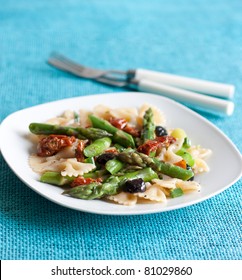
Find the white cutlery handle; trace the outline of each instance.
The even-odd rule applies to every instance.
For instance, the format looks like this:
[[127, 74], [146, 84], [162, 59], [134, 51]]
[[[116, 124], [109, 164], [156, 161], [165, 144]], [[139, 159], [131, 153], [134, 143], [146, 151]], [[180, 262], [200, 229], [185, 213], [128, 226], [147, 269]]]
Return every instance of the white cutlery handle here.
[[220, 113], [228, 115], [232, 115], [234, 108], [234, 104], [232, 101], [221, 99], [215, 97], [204, 95], [186, 90], [177, 88], [148, 80], [142, 79], [137, 82], [137, 89], [144, 92], [149, 92], [159, 94], [173, 99], [177, 101], [182, 102], [211, 111], [215, 113]]
[[142, 69], [135, 69], [135, 75], [134, 79], [139, 80], [143, 79], [150, 80], [164, 84], [170, 85], [176, 87], [185, 89], [210, 95], [212, 95], [224, 98], [232, 98], [234, 94], [235, 88], [233, 85], [207, 81], [199, 79], [184, 77], [181, 76], [154, 71]]

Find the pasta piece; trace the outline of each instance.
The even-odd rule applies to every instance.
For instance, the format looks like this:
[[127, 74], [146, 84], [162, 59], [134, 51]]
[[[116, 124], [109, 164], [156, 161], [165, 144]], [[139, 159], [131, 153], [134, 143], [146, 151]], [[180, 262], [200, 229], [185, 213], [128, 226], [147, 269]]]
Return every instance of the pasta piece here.
[[127, 206], [131, 206], [136, 204], [137, 202], [137, 196], [136, 196], [133, 194], [124, 192], [120, 192], [120, 193], [115, 195], [109, 196], [106, 198], [113, 201], [119, 204], [125, 205]]
[[170, 189], [165, 188], [160, 186], [156, 184], [153, 184], [160, 189], [166, 196], [166, 197], [170, 197]]
[[38, 173], [42, 173], [46, 171], [58, 171], [58, 160], [54, 157], [56, 156], [48, 157], [40, 157], [34, 154], [29, 156], [29, 165], [34, 172]]
[[154, 179], [153, 178], [152, 183], [154, 183], [160, 186], [165, 188], [172, 189], [176, 188], [176, 184], [178, 179], [174, 178], [170, 179], [166, 179], [168, 180], [160, 179]]
[[137, 124], [140, 126], [142, 126], [143, 121], [143, 117], [146, 110], [150, 108], [152, 109], [154, 116], [154, 124], [157, 125], [165, 126], [166, 122], [166, 120], [164, 114], [156, 107], [152, 105], [147, 104], [143, 104], [139, 109], [137, 120]]
[[209, 167], [207, 163], [205, 162], [206, 161], [200, 158], [195, 158], [195, 162], [193, 168], [194, 173], [197, 174], [205, 172], [209, 172]]
[[65, 160], [61, 163], [60, 164], [59, 168], [61, 172], [62, 177], [63, 176], [76, 177], [80, 175], [82, 175], [89, 172], [95, 168], [95, 166], [94, 164], [78, 162], [76, 158], [72, 158], [70, 159]]
[[52, 156], [56, 158], [56, 160], [63, 158], [74, 158], [75, 156], [75, 147], [76, 149], [75, 145], [71, 145], [73, 146], [69, 146], [64, 148], [60, 151], [54, 156]]
[[67, 124], [68, 122], [69, 121], [65, 118], [61, 117], [56, 117], [52, 118], [46, 121], [46, 123], [54, 125], [61, 125], [63, 126]]
[[93, 114], [101, 118], [105, 119], [109, 119], [111, 115], [110, 114], [110, 110], [112, 110], [108, 107], [103, 105], [98, 105], [94, 107], [93, 110]]
[[48, 120], [47, 121], [46, 123], [55, 125], [59, 125], [64, 126], [72, 124], [74, 121], [74, 112], [70, 110], [66, 110], [61, 116], [52, 118]]
[[209, 149], [203, 148], [201, 146], [197, 145], [195, 146], [191, 146], [188, 150], [188, 151], [195, 159], [198, 158], [204, 159], [209, 157], [212, 153], [213, 152]]
[[171, 144], [166, 150], [166, 148], [162, 148], [157, 156], [158, 159], [166, 162], [171, 163], [173, 164], [182, 160], [182, 157], [178, 155], [176, 155], [176, 153], [182, 146], [183, 141], [182, 141], [178, 139], [175, 143]]
[[66, 119], [70, 121], [73, 121], [74, 119], [74, 112], [71, 110], [68, 110], [64, 111], [64, 112], [62, 116]]
[[195, 181], [187, 181], [177, 180], [177, 182], [176, 186], [181, 188], [182, 189], [184, 193], [188, 193], [198, 191], [200, 191], [201, 187], [199, 183]]
[[166, 195], [168, 196], [170, 191], [171, 190], [175, 188], [181, 188], [185, 194], [186, 193], [197, 191], [200, 191], [201, 187], [199, 183], [195, 181], [184, 181], [180, 179], [172, 178], [174, 179], [169, 179], [165, 180], [161, 179], [153, 179], [152, 182], [155, 183], [151, 186], [157, 185], [155, 186], [160, 187], [164, 192], [164, 189], [168, 189], [169, 190], [168, 195], [167, 194], [167, 190], [165, 192]]
[[40, 135], [33, 134], [32, 133], [27, 135], [27, 139], [28, 139], [33, 143], [31, 144], [37, 145], [39, 142], [43, 137], [44, 136]]
[[175, 153], [181, 149], [184, 141], [184, 139], [179, 138], [181, 139], [176, 139], [176, 141], [169, 146], [168, 149], [169, 150]]
[[169, 163], [173, 164], [182, 160], [183, 158], [181, 156], [177, 155], [171, 150], [168, 149], [165, 153], [164, 156], [164, 161]]
[[163, 148], [159, 149], [157, 152], [156, 158], [160, 160], [160, 161], [164, 161], [165, 159], [164, 160], [167, 149], [164, 147]]
[[92, 170], [96, 167], [95, 166], [94, 164], [78, 162], [76, 158], [72, 158], [64, 159], [65, 158], [58, 159], [55, 154], [55, 156], [49, 157], [39, 157], [35, 155], [31, 155], [29, 158], [29, 164], [33, 171], [37, 173], [43, 173], [47, 171], [51, 171], [60, 172], [62, 176], [68, 176], [72, 177], [72, 176], [76, 177]]
[[141, 198], [142, 198], [157, 202], [166, 202], [167, 200], [166, 195], [164, 193], [160, 188], [155, 185], [151, 185], [145, 192], [140, 193], [136, 193], [135, 195]]
[[135, 123], [136, 121], [137, 115], [138, 117], [138, 112], [136, 108], [120, 108], [118, 109], [114, 109], [110, 110], [110, 115], [113, 117], [118, 118], [122, 118], [131, 123]]
[[88, 117], [92, 112], [84, 109], [80, 109], [82, 110], [79, 110], [79, 115], [80, 119], [79, 122], [81, 127], [87, 127], [91, 126], [91, 123]]

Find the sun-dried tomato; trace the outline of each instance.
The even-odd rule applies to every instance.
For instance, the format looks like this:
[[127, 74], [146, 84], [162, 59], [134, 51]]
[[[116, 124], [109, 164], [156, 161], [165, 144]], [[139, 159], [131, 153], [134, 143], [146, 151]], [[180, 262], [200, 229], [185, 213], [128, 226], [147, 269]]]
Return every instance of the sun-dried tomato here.
[[128, 124], [124, 127], [124, 128], [123, 130], [128, 133], [134, 137], [139, 137], [140, 135], [140, 131], [136, 128]]
[[79, 140], [77, 146], [75, 150], [75, 156], [78, 162], [84, 162], [85, 157], [83, 152], [86, 144], [86, 141]]
[[70, 146], [75, 142], [76, 138], [73, 136], [70, 137], [65, 135], [49, 135], [49, 136], [42, 138], [38, 144], [37, 149], [37, 155], [43, 157], [48, 156], [46, 157], [51, 156], [55, 154], [65, 147]]
[[160, 136], [162, 137], [157, 137], [153, 140], [148, 140], [143, 144], [141, 145], [137, 148], [138, 152], [144, 153], [144, 154], [148, 155], [152, 152], [156, 151], [159, 148], [163, 147], [167, 148], [171, 145], [170, 144], [175, 142], [176, 141], [174, 137], [170, 136]]
[[159, 142], [160, 144], [161, 142], [161, 146], [167, 148], [173, 143], [177, 140], [172, 136], [166, 135], [164, 136], [156, 137], [155, 140]]
[[106, 148], [105, 153], [109, 153], [118, 154], [118, 152], [116, 148], [114, 147], [112, 148], [107, 149]]
[[128, 123], [125, 119], [121, 118], [115, 118], [113, 117], [109, 119], [109, 122], [114, 126], [119, 129], [120, 129], [126, 132], [135, 137], [139, 137], [140, 135], [140, 131], [136, 128], [132, 126], [129, 124]]
[[95, 178], [97, 179], [90, 178], [78, 177], [76, 178], [72, 181], [72, 182], [70, 186], [73, 187], [79, 186], [81, 185], [85, 185], [96, 182], [100, 183], [102, 182], [102, 178]]
[[123, 130], [127, 124], [127, 121], [125, 119], [121, 118], [117, 118], [111, 117], [109, 120], [110, 123], [117, 128]]
[[143, 144], [138, 147], [137, 150], [137, 151], [148, 155], [153, 151], [155, 151], [158, 147], [159, 143], [157, 141], [153, 140], [149, 140], [147, 141]]

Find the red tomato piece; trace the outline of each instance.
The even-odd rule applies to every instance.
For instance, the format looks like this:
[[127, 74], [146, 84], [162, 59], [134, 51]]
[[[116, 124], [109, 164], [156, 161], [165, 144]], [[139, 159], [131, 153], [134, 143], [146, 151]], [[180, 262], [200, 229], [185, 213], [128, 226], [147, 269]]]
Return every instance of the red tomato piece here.
[[124, 128], [123, 130], [128, 133], [134, 137], [139, 137], [140, 135], [140, 131], [136, 128], [127, 124]]
[[108, 148], [110, 149], [105, 150], [105, 153], [109, 153], [118, 154], [118, 152], [116, 148], [114, 147], [112, 148]]
[[109, 119], [109, 122], [114, 126], [119, 129], [123, 130], [123, 128], [127, 125], [127, 121], [125, 119], [121, 118], [115, 118], [113, 117]]
[[143, 153], [147, 155], [149, 155], [151, 152], [156, 151], [159, 146], [159, 142], [155, 140], [147, 140], [144, 144], [140, 145], [137, 149], [137, 151]]
[[162, 147], [168, 148], [171, 144], [175, 142], [177, 140], [172, 136], [167, 135], [163, 136], [157, 137], [154, 139], [160, 143]]
[[83, 151], [85, 147], [86, 141], [79, 140], [78, 144], [75, 151], [75, 156], [78, 162], [84, 162], [85, 157]]
[[100, 183], [102, 182], [102, 178], [97, 178], [95, 179], [91, 178], [77, 177], [71, 184], [71, 185], [69, 186], [74, 187], [82, 185], [86, 185], [94, 182], [98, 182]]
[[137, 150], [140, 152], [145, 154], [148, 155], [152, 152], [157, 150], [158, 148], [163, 147], [167, 148], [171, 145], [170, 144], [175, 142], [176, 140], [174, 137], [170, 136], [160, 136], [162, 137], [157, 137], [153, 140], [148, 140], [143, 144], [139, 146]]
[[44, 157], [47, 156], [51, 156], [55, 154], [65, 147], [70, 146], [75, 142], [76, 138], [73, 136], [70, 137], [65, 135], [49, 135], [49, 136], [42, 138], [39, 143], [37, 147], [37, 155], [40, 156]]

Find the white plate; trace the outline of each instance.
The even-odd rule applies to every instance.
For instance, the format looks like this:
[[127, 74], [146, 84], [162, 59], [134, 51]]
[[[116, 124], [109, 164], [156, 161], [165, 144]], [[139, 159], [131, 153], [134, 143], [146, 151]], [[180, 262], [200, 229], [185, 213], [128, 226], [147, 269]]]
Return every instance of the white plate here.
[[[10, 167], [23, 182], [36, 192], [48, 199], [60, 205], [81, 211], [93, 213], [115, 215], [129, 215], [153, 213], [172, 210], [195, 204], [211, 197], [221, 192], [233, 184], [240, 178], [242, 171], [242, 159], [240, 153], [234, 145], [221, 131], [208, 121], [193, 111], [169, 99], [157, 95], [133, 92], [96, 95], [66, 99], [36, 106], [16, 112], [8, 116], [2, 123], [0, 129], [0, 145], [3, 156]], [[91, 109], [98, 104], [103, 104], [113, 107], [135, 107], [145, 103], [153, 104], [162, 110], [167, 117], [167, 128], [174, 128], [179, 127], [184, 129], [191, 139], [193, 144], [199, 144], [206, 148], [212, 149], [213, 153], [211, 157], [208, 161], [211, 171], [202, 175], [196, 176], [196, 181], [200, 182], [202, 186], [201, 192], [182, 196], [174, 199], [170, 199], [165, 206], [161, 203], [151, 204], [139, 204], [131, 207], [114, 204], [100, 200], [95, 200], [89, 201], [77, 199], [62, 195], [62, 189], [58, 187], [53, 186], [39, 182], [39, 175], [34, 173], [30, 168], [28, 164], [28, 157], [32, 149], [32, 143], [27, 139], [28, 131], [28, 125], [32, 122], [42, 122], [48, 119], [61, 114], [64, 110], [68, 109], [77, 110], [81, 108]]]

